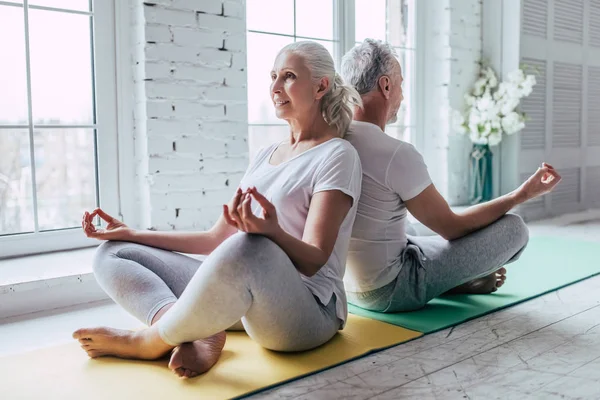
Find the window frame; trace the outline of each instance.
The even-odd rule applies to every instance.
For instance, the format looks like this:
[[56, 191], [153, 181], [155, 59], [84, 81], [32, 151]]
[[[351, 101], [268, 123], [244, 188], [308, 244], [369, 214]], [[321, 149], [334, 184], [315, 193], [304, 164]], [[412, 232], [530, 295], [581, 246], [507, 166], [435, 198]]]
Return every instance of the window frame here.
[[[114, 0], [89, 1], [94, 5], [91, 12], [76, 11], [52, 7], [28, 5], [29, 0], [25, 0], [20, 4], [0, 1], [0, 5], [24, 9], [27, 67], [29, 123], [22, 126], [6, 125], [0, 126], [0, 135], [2, 129], [22, 129], [27, 130], [32, 141], [34, 127], [31, 112], [31, 79], [29, 55], [28, 9], [45, 10], [49, 12], [63, 12], [75, 14], [92, 15], [92, 29], [94, 88], [94, 99], [96, 120], [95, 124], [79, 126], [96, 130], [97, 200], [102, 207], [111, 210], [119, 210], [117, 215], [121, 215], [120, 204], [118, 148], [117, 88], [116, 81], [115, 10]], [[17, 233], [0, 236], [0, 259], [63, 250], [94, 246], [99, 245], [97, 240], [88, 238], [82, 233], [80, 227], [74, 227], [50, 231], [27, 233]], [[64, 128], [75, 128], [79, 125], [65, 125]], [[33, 150], [30, 150], [30, 160], [33, 160]], [[32, 176], [32, 185], [35, 185], [35, 175]], [[45, 128], [44, 124], [35, 127]], [[34, 145], [30, 141], [30, 149]]]

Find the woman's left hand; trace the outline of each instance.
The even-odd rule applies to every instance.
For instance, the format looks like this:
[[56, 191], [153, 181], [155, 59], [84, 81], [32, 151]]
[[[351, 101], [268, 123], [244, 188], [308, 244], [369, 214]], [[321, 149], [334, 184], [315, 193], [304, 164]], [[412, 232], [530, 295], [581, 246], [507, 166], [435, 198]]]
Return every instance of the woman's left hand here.
[[[257, 191], [255, 187], [250, 187], [246, 192], [242, 193], [240, 201], [236, 209], [231, 209], [226, 205], [223, 206], [223, 214], [228, 224], [244, 232], [263, 235], [269, 237], [274, 237], [281, 229], [278, 222], [275, 206], [270, 202], [261, 194]], [[256, 200], [263, 209], [262, 218], [256, 217], [252, 212], [251, 207], [252, 197]]]

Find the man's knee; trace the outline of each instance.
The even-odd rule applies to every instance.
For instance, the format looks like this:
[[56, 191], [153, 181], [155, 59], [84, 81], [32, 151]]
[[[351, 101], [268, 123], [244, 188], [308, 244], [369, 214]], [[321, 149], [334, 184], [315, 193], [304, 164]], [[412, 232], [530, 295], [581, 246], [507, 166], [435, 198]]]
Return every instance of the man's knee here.
[[527, 226], [521, 217], [515, 214], [506, 214], [499, 222], [501, 225], [501, 231], [506, 240], [510, 243], [510, 247], [517, 251], [521, 250], [527, 245], [529, 238], [529, 231]]

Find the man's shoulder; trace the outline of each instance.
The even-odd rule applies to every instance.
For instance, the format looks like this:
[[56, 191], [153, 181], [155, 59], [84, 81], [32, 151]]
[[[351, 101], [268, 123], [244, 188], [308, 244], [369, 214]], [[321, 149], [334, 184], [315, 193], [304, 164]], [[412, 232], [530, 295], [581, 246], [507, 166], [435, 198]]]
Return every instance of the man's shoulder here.
[[376, 125], [360, 121], [353, 121], [346, 137], [351, 144], [356, 148], [359, 153], [364, 152], [375, 151], [382, 156], [389, 152], [390, 156], [406, 143], [388, 135]]
[[348, 132], [348, 134], [352, 134], [356, 135], [373, 133], [378, 134], [384, 134], [380, 127], [372, 123], [360, 121], [353, 120], [350, 125]]

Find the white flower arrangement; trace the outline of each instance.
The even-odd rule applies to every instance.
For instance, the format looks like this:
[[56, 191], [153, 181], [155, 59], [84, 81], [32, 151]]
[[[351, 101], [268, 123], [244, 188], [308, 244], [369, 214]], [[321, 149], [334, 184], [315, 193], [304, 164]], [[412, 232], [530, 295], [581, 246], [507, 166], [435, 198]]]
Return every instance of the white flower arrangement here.
[[467, 107], [465, 112], [454, 111], [453, 121], [455, 132], [462, 134], [469, 134], [470, 140], [475, 144], [495, 146], [501, 142], [503, 133], [510, 135], [522, 130], [525, 125], [525, 115], [516, 109], [522, 98], [530, 95], [536, 82], [535, 75], [526, 75], [522, 69], [518, 69], [508, 75], [506, 80], [499, 83], [496, 74], [491, 67], [482, 65], [479, 77], [475, 83], [471, 92], [465, 95], [465, 99]]

